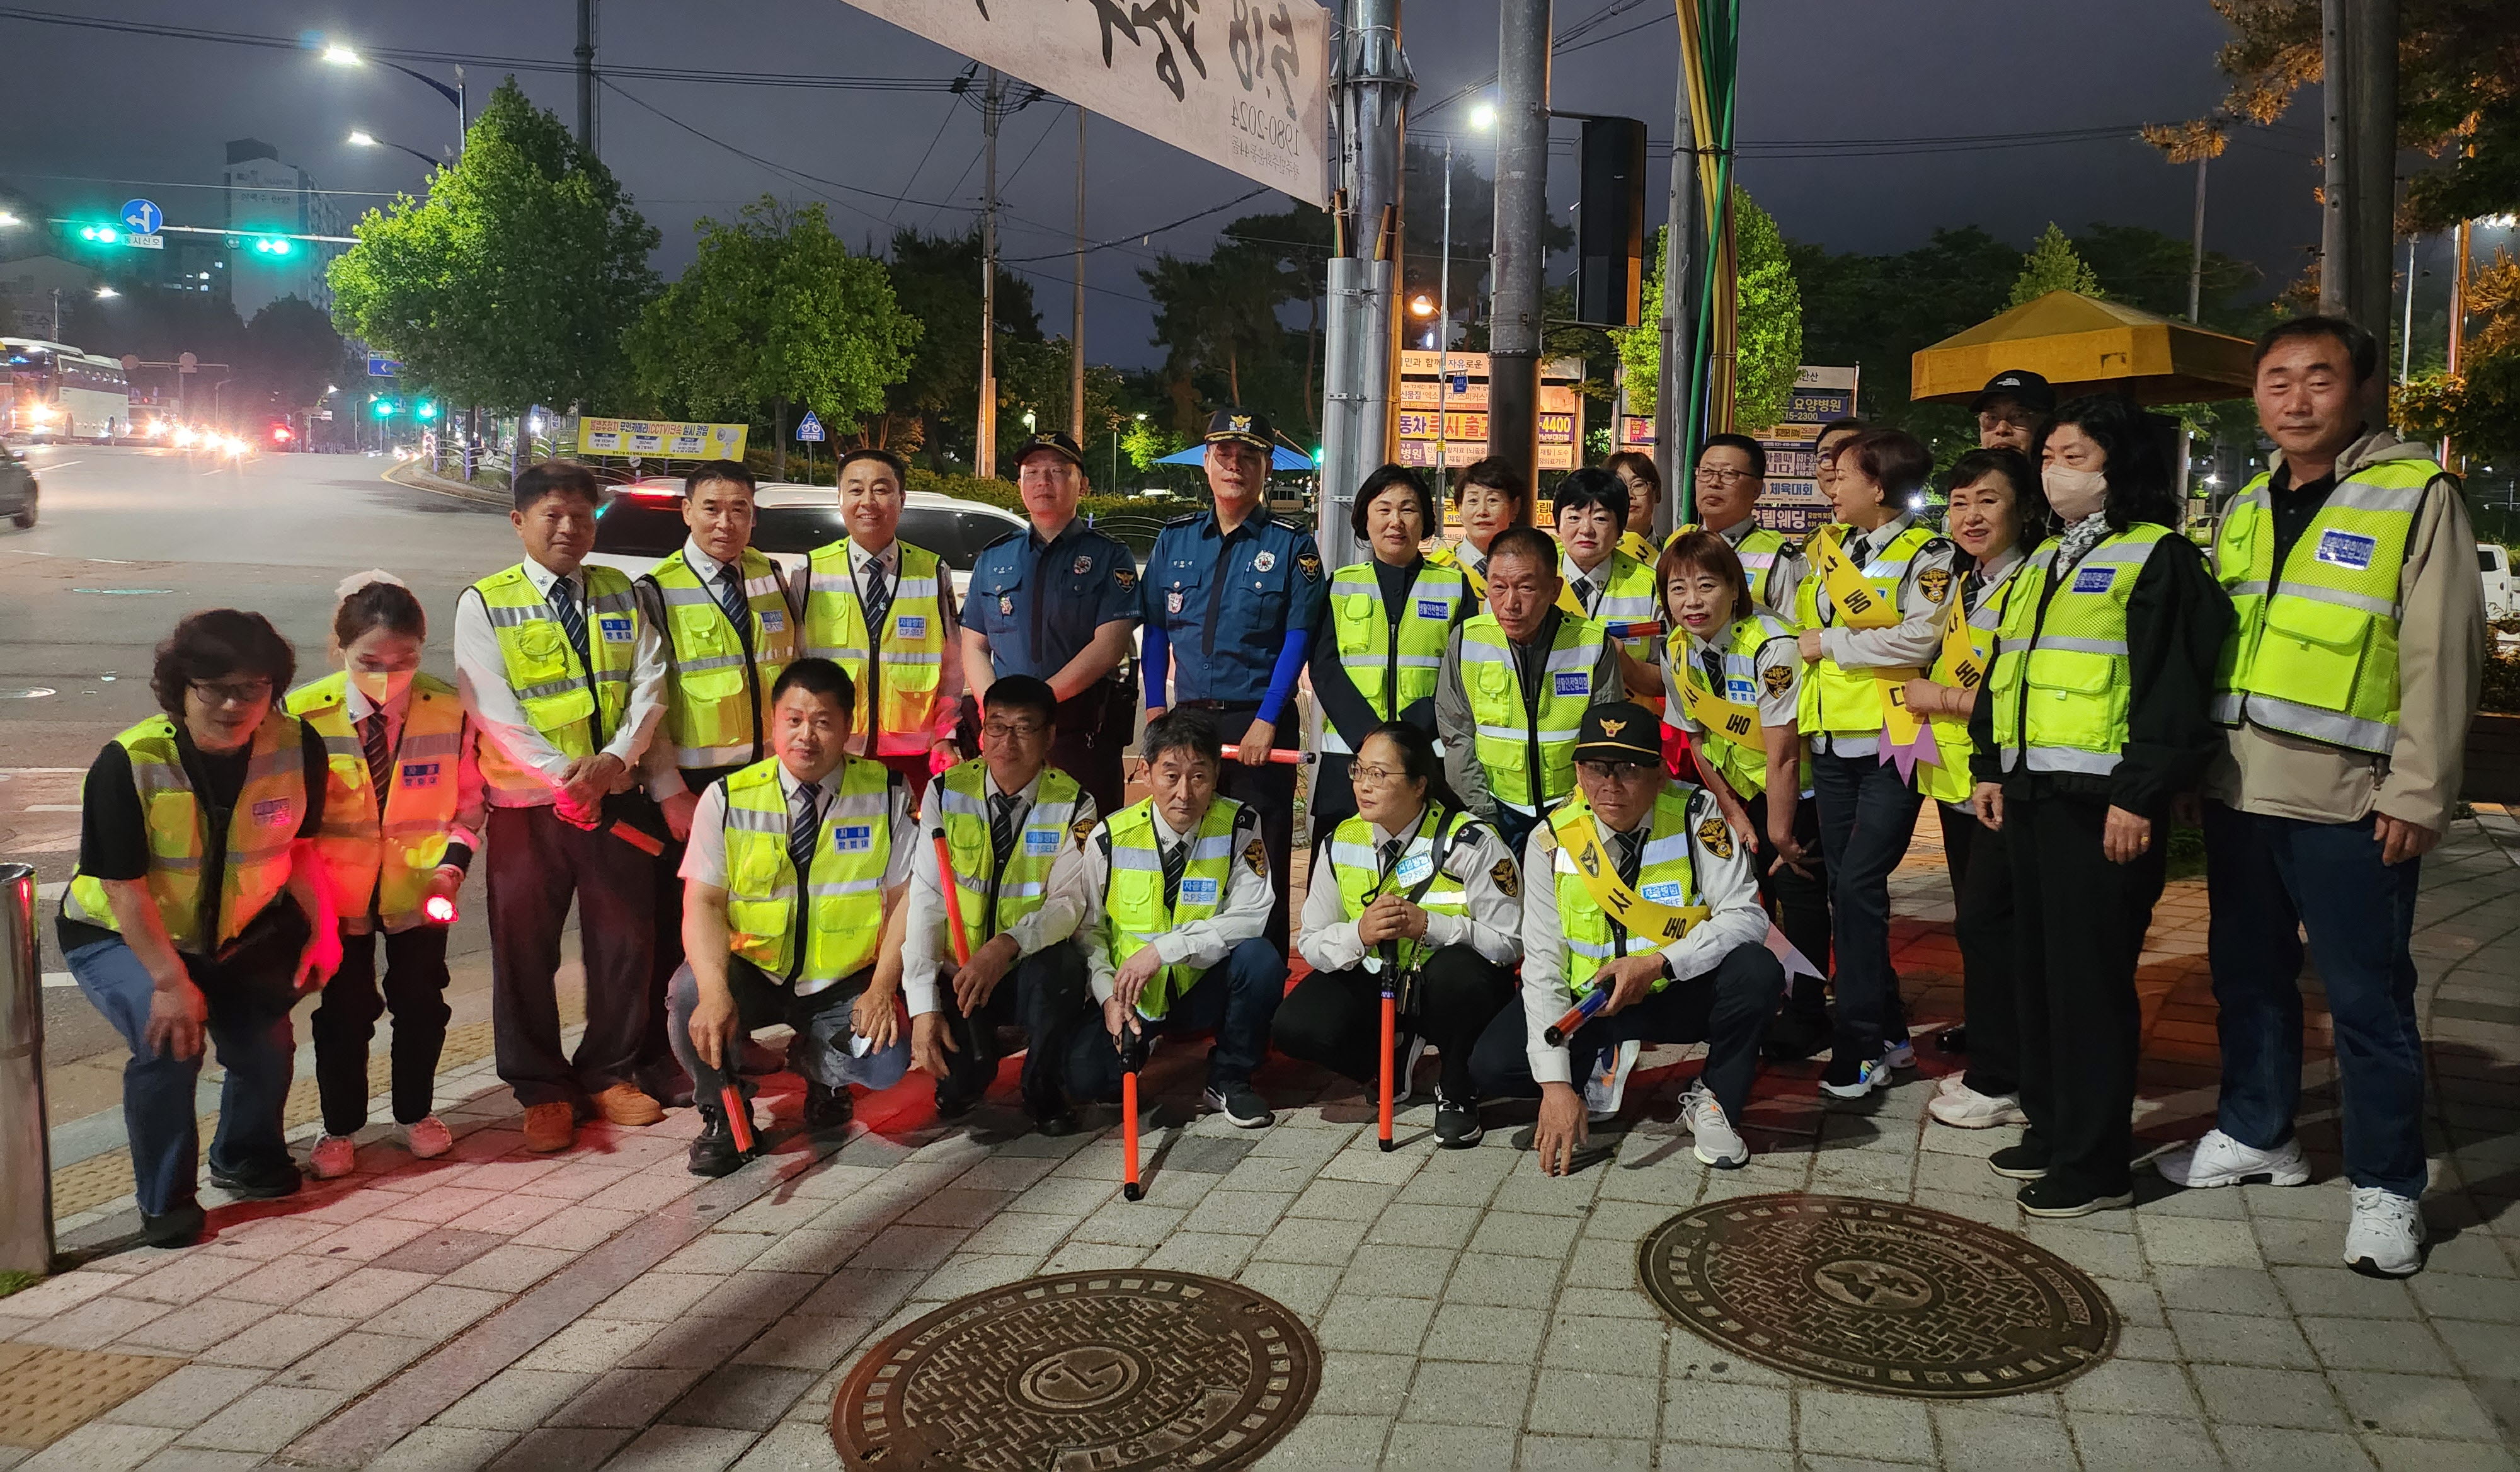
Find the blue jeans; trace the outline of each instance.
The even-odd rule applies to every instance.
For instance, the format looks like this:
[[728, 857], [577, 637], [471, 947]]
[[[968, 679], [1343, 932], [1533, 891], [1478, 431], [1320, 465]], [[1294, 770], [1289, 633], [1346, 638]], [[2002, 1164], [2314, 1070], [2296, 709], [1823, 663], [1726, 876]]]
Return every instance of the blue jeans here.
[[[131, 1054], [124, 1068], [123, 1113], [141, 1211], [154, 1218], [195, 1200], [199, 1151], [195, 1097], [202, 1057], [182, 1059], [149, 1048], [143, 1040], [156, 984], [126, 942], [117, 937], [81, 945], [65, 957], [81, 991], [125, 1039]], [[296, 996], [291, 976], [210, 975], [208, 966], [196, 966], [195, 979], [206, 1000], [207, 1037], [226, 1073], [209, 1159], [212, 1172], [229, 1176], [258, 1176], [293, 1168], [284, 1137], [283, 1108], [292, 1081], [294, 1045], [290, 1010]]]
[[[1176, 997], [1163, 1020], [1142, 1024], [1148, 1036], [1159, 1036], [1182, 1032], [1213, 1031], [1214, 1041], [1208, 1055], [1207, 1085], [1220, 1090], [1245, 1085], [1267, 1053], [1275, 1014], [1284, 994], [1287, 967], [1282, 955], [1262, 938], [1242, 942]], [[1110, 1102], [1119, 1098], [1121, 1072], [1115, 1041], [1102, 1023], [1102, 1005], [1091, 1003], [1088, 1023], [1079, 1027], [1068, 1050], [1067, 1085], [1070, 1098]]]
[[2218, 1127], [2251, 1148], [2272, 1149], [2292, 1137], [2303, 1059], [2302, 928], [2324, 984], [2340, 1078], [2345, 1171], [2351, 1182], [2419, 1199], [2428, 1181], [2423, 1134], [2424, 1059], [2413, 1001], [2416, 974], [2408, 949], [2418, 886], [2418, 860], [2384, 866], [2371, 819], [2331, 825], [2254, 814], [2209, 802], [2203, 809], [2211, 910], [2209, 943], [2223, 1063]]
[[1890, 956], [1888, 881], [1909, 848], [1921, 799], [1896, 766], [1869, 755], [1855, 758], [1817, 754], [1812, 760], [1821, 838], [1829, 879], [1837, 1008], [1834, 1062], [1848, 1066], [1881, 1057], [1889, 1040], [1906, 1037], [1904, 1012]]
[[[906, 1030], [888, 1047], [860, 1054], [853, 1051], [852, 1006], [871, 979], [872, 967], [803, 996], [742, 958], [734, 956], [729, 962], [728, 984], [743, 1033], [781, 1024], [792, 1029], [786, 1066], [807, 1081], [839, 1090], [853, 1084], [878, 1092], [902, 1081], [911, 1060]], [[718, 1113], [725, 1084], [741, 1082], [736, 1069], [710, 1070], [699, 1056], [688, 1027], [699, 999], [696, 976], [687, 960], [674, 973], [667, 991], [668, 1043], [674, 1056], [693, 1081], [696, 1103], [704, 1116]]]

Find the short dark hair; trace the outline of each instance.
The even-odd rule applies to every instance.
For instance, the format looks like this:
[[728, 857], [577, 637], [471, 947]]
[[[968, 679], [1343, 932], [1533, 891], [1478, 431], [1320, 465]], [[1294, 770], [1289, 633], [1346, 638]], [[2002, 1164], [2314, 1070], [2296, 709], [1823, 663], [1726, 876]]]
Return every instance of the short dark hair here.
[[1625, 484], [1606, 468], [1585, 467], [1573, 471], [1558, 483], [1552, 494], [1552, 521], [1568, 510], [1598, 506], [1609, 512], [1613, 520], [1623, 528], [1631, 506], [1631, 496]]
[[1720, 533], [1700, 528], [1676, 537], [1662, 552], [1656, 566], [1655, 599], [1658, 610], [1667, 617], [1671, 613], [1667, 591], [1673, 577], [1684, 571], [1707, 572], [1729, 585], [1733, 595], [1732, 617], [1737, 620], [1756, 611], [1747, 574], [1734, 548]]
[[1700, 445], [1694, 464], [1702, 464], [1707, 452], [1718, 447], [1728, 447], [1742, 451], [1748, 458], [1753, 475], [1763, 481], [1768, 473], [1767, 454], [1764, 446], [1753, 437], [1741, 434], [1722, 433], [1709, 436]]
[[334, 641], [344, 650], [372, 630], [381, 627], [392, 633], [416, 639], [426, 639], [426, 614], [420, 601], [407, 585], [378, 576], [352, 590], [338, 603], [333, 621]]
[[774, 707], [789, 689], [802, 689], [815, 696], [832, 700], [844, 711], [854, 713], [855, 690], [853, 682], [844, 668], [834, 661], [819, 657], [805, 657], [797, 660], [785, 667], [771, 688]]
[[2148, 413], [2132, 396], [2120, 391], [2086, 395], [2063, 403], [2041, 430], [2036, 446], [2044, 463], [2044, 451], [2054, 431], [2070, 424], [2101, 446], [2105, 456], [2102, 472], [2107, 486], [2103, 508], [2111, 531], [2122, 532], [2137, 523], [2153, 523], [2176, 529], [2182, 524], [2184, 508], [2176, 489], [2167, 445], [2169, 421]]
[[742, 484], [749, 493], [757, 488], [757, 480], [747, 467], [738, 461], [727, 459], [701, 461], [685, 477], [682, 498], [689, 501], [702, 483], [721, 482]]
[[1435, 511], [1431, 493], [1424, 480], [1415, 470], [1397, 463], [1386, 463], [1370, 474], [1360, 487], [1351, 509], [1351, 529], [1361, 543], [1370, 542], [1368, 508], [1383, 491], [1395, 485], [1404, 486], [1414, 494], [1420, 513], [1422, 527], [1428, 535], [1440, 531], [1442, 524]]
[[1058, 702], [1053, 687], [1045, 680], [1031, 675], [1008, 674], [997, 677], [980, 700], [984, 715], [1006, 712], [1028, 712], [1038, 715], [1046, 725], [1055, 720]]
[[1175, 708], [1148, 722], [1141, 743], [1141, 759], [1151, 766], [1166, 751], [1185, 750], [1204, 758], [1214, 764], [1222, 765], [1222, 743], [1214, 725], [1204, 712]]
[[1374, 725], [1357, 745], [1357, 752], [1362, 753], [1365, 743], [1378, 736], [1389, 739], [1401, 752], [1403, 778], [1423, 785], [1430, 800], [1441, 780], [1441, 759], [1435, 749], [1433, 735], [1424, 727], [1409, 719], [1396, 718]]
[[1492, 538], [1487, 551], [1488, 562], [1492, 565], [1500, 556], [1518, 555], [1534, 559], [1553, 575], [1559, 563], [1559, 548], [1553, 537], [1530, 526], [1517, 524], [1499, 532]]
[[1470, 484], [1507, 491], [1516, 497], [1527, 513], [1534, 494], [1530, 478], [1511, 462], [1502, 457], [1491, 456], [1475, 461], [1462, 471], [1454, 488], [1456, 500]]
[[536, 463], [516, 476], [513, 489], [514, 507], [519, 511], [528, 510], [546, 496], [557, 493], [575, 495], [597, 505], [602, 504], [603, 494], [597, 479], [589, 468], [577, 462], [556, 459]]
[[1881, 488], [1885, 505], [1908, 496], [1923, 487], [1932, 466], [1932, 454], [1917, 437], [1898, 429], [1864, 430], [1837, 451], [1841, 458], [1850, 456], [1865, 478]]
[[850, 464], [863, 460], [877, 460], [889, 468], [897, 484], [907, 490], [907, 465], [902, 457], [887, 449], [872, 446], [860, 446], [843, 452], [834, 467], [834, 485]]
[[2051, 528], [2052, 516], [2040, 474], [2028, 456], [2008, 445], [1970, 450], [1957, 460], [1944, 480], [1946, 494], [1993, 476], [2002, 478], [2012, 487], [2016, 545], [2025, 552], [2035, 548]]
[[1623, 471], [1658, 497], [1662, 490], [1662, 481], [1659, 471], [1650, 455], [1635, 450], [1622, 450], [1609, 455], [1603, 462], [1602, 469], [1616, 475]]
[[2367, 383], [2379, 369], [2379, 344], [2373, 334], [2352, 320], [2338, 315], [2314, 314], [2286, 320], [2267, 330], [2258, 340], [2253, 352], [2253, 373], [2278, 345], [2289, 340], [2323, 337], [2334, 340], [2346, 350], [2357, 385]]
[[150, 684], [161, 710], [182, 726], [186, 691], [193, 683], [214, 681], [237, 675], [270, 680], [275, 701], [293, 681], [296, 664], [292, 647], [262, 614], [232, 609], [213, 609], [187, 616], [156, 650]]
[[1846, 432], [1860, 434], [1868, 432], [1871, 427], [1862, 420], [1852, 417], [1842, 417], [1822, 424], [1814, 438], [1815, 446], [1826, 440], [1831, 435]]

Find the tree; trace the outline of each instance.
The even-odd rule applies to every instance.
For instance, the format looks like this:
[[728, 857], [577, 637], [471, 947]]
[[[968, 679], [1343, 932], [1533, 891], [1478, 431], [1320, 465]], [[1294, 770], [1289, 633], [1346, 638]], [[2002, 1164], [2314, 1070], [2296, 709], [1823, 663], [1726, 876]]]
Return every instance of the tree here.
[[[943, 470], [951, 457], [968, 464], [975, 440], [983, 266], [977, 226], [961, 236], [931, 236], [911, 228], [896, 232], [889, 249], [889, 267], [896, 300], [902, 312], [924, 325], [907, 376], [888, 392], [885, 417], [864, 428], [869, 441], [925, 453], [930, 469]], [[1015, 343], [1038, 343], [1043, 339], [1030, 283], [1000, 265], [995, 286], [995, 346], [1003, 395], [1008, 350]]]
[[2053, 292], [2068, 291], [2095, 299], [2106, 296], [2096, 276], [2052, 220], [2022, 259], [2022, 269], [2012, 283], [2007, 306], [2020, 306]]
[[[1286, 332], [1276, 316], [1279, 306], [1296, 294], [1297, 283], [1274, 249], [1238, 242], [1228, 235], [1202, 262], [1162, 254], [1154, 266], [1138, 272], [1157, 305], [1153, 342], [1167, 348], [1166, 372], [1175, 387], [1176, 427], [1188, 431], [1200, 415], [1196, 399], [1207, 397], [1269, 410], [1271, 396], [1253, 391], [1266, 381], [1268, 367], [1286, 353]], [[1204, 375], [1219, 380], [1200, 393], [1194, 382]]]
[[1745, 190], [1733, 188], [1732, 207], [1737, 277], [1737, 315], [1733, 405], [1734, 423], [1750, 427], [1767, 427], [1780, 421], [1798, 377], [1804, 343], [1800, 290], [1792, 272], [1786, 243], [1772, 216], [1753, 203]]
[[460, 161], [435, 172], [425, 205], [401, 195], [386, 211], [370, 210], [353, 228], [359, 244], [330, 264], [337, 325], [401, 360], [413, 376], [466, 401], [511, 410], [534, 402], [599, 404], [625, 381], [622, 339], [657, 287], [647, 257], [659, 239], [599, 158], [581, 148], [557, 116], [532, 105], [511, 77], [499, 88], [469, 131]]
[[236, 402], [254, 410], [287, 414], [301, 410], [323, 398], [328, 386], [347, 381], [348, 357], [346, 346], [322, 310], [292, 295], [264, 305], [245, 328], [235, 371], [244, 391]]
[[2440, 370], [2417, 374], [2393, 394], [2394, 415], [2407, 433], [2421, 438], [2450, 437], [2460, 455], [2487, 463], [2520, 459], [2520, 260], [2498, 249], [2491, 264], [2471, 272], [2466, 299], [2479, 324], [2471, 328], [2463, 348], [2463, 372], [2455, 377]]

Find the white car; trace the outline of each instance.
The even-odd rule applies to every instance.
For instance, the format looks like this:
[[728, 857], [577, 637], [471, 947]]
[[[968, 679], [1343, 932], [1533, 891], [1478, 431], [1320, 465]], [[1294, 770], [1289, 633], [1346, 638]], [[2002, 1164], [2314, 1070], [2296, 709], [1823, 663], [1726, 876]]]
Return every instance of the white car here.
[[[681, 547], [689, 535], [681, 516], [682, 478], [655, 477], [616, 486], [600, 512], [595, 549], [588, 562], [617, 569], [636, 578]], [[1011, 532], [1020, 532], [1030, 525], [1022, 518], [991, 505], [916, 490], [907, 492], [897, 535], [902, 540], [934, 553], [955, 572], [968, 574], [980, 550]], [[803, 568], [810, 552], [846, 537], [833, 487], [764, 482], [756, 490], [757, 517], [751, 545], [776, 560], [790, 576]]]
[[2510, 618], [2515, 610], [2514, 586], [2508, 554], [2500, 544], [2480, 542], [2478, 546], [2480, 570], [2486, 615], [2491, 621]]

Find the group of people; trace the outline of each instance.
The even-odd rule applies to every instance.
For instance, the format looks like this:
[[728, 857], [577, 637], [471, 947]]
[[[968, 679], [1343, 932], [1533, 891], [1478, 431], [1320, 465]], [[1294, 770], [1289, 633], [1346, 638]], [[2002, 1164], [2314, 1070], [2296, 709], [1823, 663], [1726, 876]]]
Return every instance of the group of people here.
[[[1211, 510], [1168, 524], [1146, 562], [1077, 519], [1083, 458], [1063, 434], [1034, 436], [1013, 459], [1030, 526], [982, 551], [962, 591], [936, 555], [898, 540], [904, 466], [876, 448], [843, 456], [836, 494], [847, 533], [791, 576], [751, 545], [754, 482], [740, 464], [702, 463], [683, 483], [687, 544], [639, 577], [588, 563], [602, 491], [586, 469], [555, 461], [517, 476], [513, 519], [526, 555], [458, 599], [452, 686], [417, 672], [427, 628], [417, 598], [384, 573], [345, 582], [330, 644], [340, 671], [298, 689], [291, 647], [261, 617], [223, 609], [187, 619], [157, 661], [162, 710], [99, 756], [62, 938], [77, 982], [132, 1043], [125, 1101], [147, 1234], [164, 1242], [198, 1235], [191, 1094], [205, 1027], [229, 1071], [210, 1177], [247, 1196], [295, 1189], [280, 1124], [295, 996], [331, 979], [313, 1021], [325, 1125], [308, 1164], [319, 1177], [352, 1170], [375, 1022], [393, 1011], [393, 1115], [416, 1155], [451, 1145], [428, 1101], [446, 1022], [445, 923], [476, 851], [487, 874], [496, 1050], [529, 1150], [563, 1150], [584, 1118], [639, 1127], [687, 1102], [702, 1116], [689, 1167], [719, 1175], [746, 1159], [746, 1035], [784, 1023], [809, 1129], [847, 1123], [855, 1095], [923, 1071], [947, 1119], [976, 1106], [1016, 1045], [1020, 1107], [1044, 1133], [1070, 1133], [1164, 1035], [1211, 1034], [1201, 1104], [1243, 1128], [1274, 1123], [1253, 1077], [1272, 1049], [1408, 1095], [1422, 1051], [1437, 1050], [1436, 1143], [1476, 1145], [1487, 1102], [1538, 1098], [1531, 1143], [1552, 1174], [1575, 1169], [1651, 1041], [1707, 1046], [1680, 1116], [1705, 1165], [1744, 1164], [1743, 1119], [1761, 1062], [1828, 1053], [1821, 1093], [1861, 1100], [1917, 1061], [1890, 955], [1889, 883], [1925, 799], [1938, 803], [1966, 971], [1966, 1062], [1928, 1105], [1942, 1126], [2022, 1129], [1991, 1162], [2034, 1216], [2075, 1216], [2131, 1202], [2138, 955], [2163, 880], [2173, 812], [2202, 796], [2227, 1074], [2219, 1127], [2158, 1163], [2177, 1184], [2299, 1183], [2300, 922], [2325, 981], [2345, 1081], [2350, 1261], [2393, 1274], [2420, 1265], [2422, 1071], [2407, 951], [2416, 858], [2447, 826], [2483, 636], [2458, 494], [2421, 448], [2363, 427], [2376, 347], [2353, 323], [2305, 317], [2258, 345], [2258, 407], [2278, 460], [2233, 503], [2208, 555], [2189, 543], [2159, 422], [2120, 395], [2056, 403], [2035, 374], [2001, 374], [1977, 405], [1982, 446], [1953, 467], [1943, 530], [1916, 520], [1932, 460], [1913, 436], [1845, 420], [1824, 429], [1816, 457], [1835, 520], [1797, 543], [1758, 523], [1763, 447], [1718, 434], [1694, 459], [1695, 521], [1655, 545], [1660, 481], [1642, 455], [1567, 475], [1538, 529], [1529, 476], [1492, 459], [1458, 478], [1459, 541], [1418, 473], [1385, 465], [1356, 491], [1351, 526], [1369, 560], [1327, 570], [1313, 537], [1263, 504], [1275, 436], [1262, 416], [1227, 408], [1205, 437]], [[1301, 680], [1320, 708], [1305, 902], [1289, 913]], [[580, 915], [586, 1028], [567, 1053], [555, 976], [571, 901]], [[1386, 996], [1401, 1019], [1390, 1060], [1377, 1022]]]

